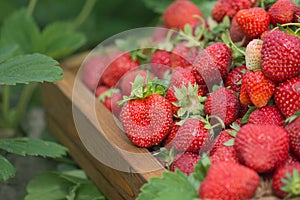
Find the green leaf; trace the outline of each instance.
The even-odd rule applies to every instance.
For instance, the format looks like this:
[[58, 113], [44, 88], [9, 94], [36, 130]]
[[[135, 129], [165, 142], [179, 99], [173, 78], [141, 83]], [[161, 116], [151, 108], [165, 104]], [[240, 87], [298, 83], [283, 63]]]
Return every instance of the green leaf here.
[[63, 70], [57, 66], [58, 62], [51, 58], [47, 56], [40, 54], [32, 54], [30, 55], [26, 55], [18, 56], [8, 60], [5, 62], [0, 64], [0, 84], [14, 85], [18, 83], [41, 82], [54, 82], [62, 79], [61, 74], [62, 76]]
[[37, 40], [39, 40], [40, 32], [38, 27], [33, 18], [29, 15], [28, 14], [26, 9], [20, 9], [5, 20], [1, 30], [0, 44], [3, 45], [18, 45], [20, 53], [26, 54], [31, 53], [33, 53], [33, 42]]
[[88, 181], [80, 186], [77, 191], [75, 200], [103, 200], [107, 199], [105, 197], [91, 181]]
[[242, 117], [241, 124], [245, 124], [249, 122], [248, 121], [250, 115], [253, 111], [257, 109], [255, 106], [253, 106], [249, 107], [249, 108], [245, 115]]
[[203, 154], [201, 160], [200, 158], [197, 164], [196, 164], [194, 168], [194, 172], [190, 175], [192, 176], [197, 180], [200, 182], [202, 182], [205, 178], [208, 170], [211, 165], [210, 159], [208, 155], [207, 154]]
[[4, 180], [4, 181], [15, 176], [16, 171], [13, 165], [4, 157], [0, 155], [0, 180]]
[[8, 152], [24, 156], [26, 155], [39, 156], [54, 158], [62, 157], [62, 156], [66, 155], [67, 151], [68, 150], [64, 147], [58, 144], [53, 142], [49, 142], [38, 139], [30, 138], [9, 138], [5, 139], [0, 139], [0, 149], [4, 150]]
[[18, 50], [18, 46], [16, 45], [8, 45], [4, 46], [1, 46], [0, 49], [0, 63], [2, 63], [7, 60], [11, 58], [15, 55], [17, 50]]
[[171, 200], [169, 199], [176, 200], [181, 200], [183, 199], [188, 200], [192, 200], [198, 197], [198, 193], [188, 179], [188, 178], [189, 177], [179, 170], [177, 170], [173, 173], [174, 172], [164, 172], [162, 178], [155, 177], [150, 179], [148, 183], [147, 183], [141, 188], [141, 192], [138, 197], [137, 200]]
[[235, 138], [232, 138], [230, 139], [225, 142], [224, 143], [225, 146], [233, 146], [234, 144]]
[[65, 199], [67, 195], [68, 196], [73, 185], [74, 184], [62, 178], [57, 175], [57, 174], [47, 172], [49, 173], [43, 173], [37, 176], [32, 180], [29, 183], [27, 187], [27, 194], [25, 198], [25, 200], [52, 200]]
[[56, 59], [62, 58], [63, 57], [73, 52], [83, 45], [86, 41], [86, 39], [84, 35], [80, 33], [73, 30], [72, 31], [71, 24], [69, 23], [57, 22], [47, 26], [43, 31], [41, 35], [41, 37], [40, 44], [36, 45], [36, 51], [39, 52], [43, 53]]

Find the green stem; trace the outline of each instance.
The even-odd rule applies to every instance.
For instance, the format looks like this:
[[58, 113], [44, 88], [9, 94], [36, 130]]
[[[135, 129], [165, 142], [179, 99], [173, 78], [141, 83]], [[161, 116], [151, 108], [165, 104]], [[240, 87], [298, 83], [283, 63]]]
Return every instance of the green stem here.
[[16, 112], [14, 118], [12, 122], [12, 127], [16, 128], [19, 125], [20, 121], [21, 118], [24, 113], [25, 110], [31, 98], [33, 92], [36, 88], [38, 85], [38, 83], [31, 83], [27, 85], [26, 84], [21, 94], [18, 104], [16, 108]]
[[7, 123], [7, 121], [9, 117], [8, 114], [9, 116], [10, 102], [10, 87], [9, 85], [5, 85], [4, 88], [3, 98], [2, 107], [3, 115], [4, 123]]
[[32, 15], [33, 12], [37, 2], [37, 0], [30, 0], [28, 7], [28, 14], [31, 15]]
[[97, 0], [87, 0], [81, 11], [74, 21], [73, 25], [74, 29], [78, 28], [86, 19], [92, 10], [93, 7], [96, 1]]

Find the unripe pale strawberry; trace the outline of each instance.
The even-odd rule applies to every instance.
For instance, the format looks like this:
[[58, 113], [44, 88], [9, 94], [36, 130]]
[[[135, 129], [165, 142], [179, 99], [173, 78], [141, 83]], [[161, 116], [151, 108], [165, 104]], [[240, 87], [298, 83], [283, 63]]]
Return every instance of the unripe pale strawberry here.
[[246, 67], [250, 70], [254, 71], [255, 70], [261, 69], [262, 55], [262, 47], [263, 41], [259, 39], [252, 39], [254, 40], [250, 41], [246, 47], [245, 55]]

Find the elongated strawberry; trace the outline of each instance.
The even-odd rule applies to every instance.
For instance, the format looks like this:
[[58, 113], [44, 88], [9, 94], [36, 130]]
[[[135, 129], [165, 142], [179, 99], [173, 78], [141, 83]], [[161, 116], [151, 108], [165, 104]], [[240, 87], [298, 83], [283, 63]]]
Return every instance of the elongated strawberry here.
[[201, 184], [199, 190], [199, 198], [202, 199], [250, 199], [254, 197], [256, 189], [258, 188], [260, 179], [257, 173], [253, 170], [237, 163], [229, 162], [223, 161], [225, 162], [218, 162], [214, 164], [208, 169], [207, 176]]
[[300, 116], [293, 121], [285, 126], [286, 131], [287, 130], [289, 138], [291, 151], [295, 154], [300, 161]]
[[297, 76], [300, 72], [300, 40], [297, 36], [290, 35], [279, 30], [274, 30], [276, 31], [271, 32], [265, 37], [262, 49], [262, 69], [264, 74], [270, 79], [277, 82], [282, 82], [289, 79]]
[[295, 163], [290, 163], [283, 166], [277, 169], [274, 174], [273, 179], [273, 183], [272, 185], [275, 192], [278, 197], [283, 198], [288, 198], [293, 197], [300, 196], [300, 191], [299, 187], [300, 181], [300, 163], [298, 162], [293, 162]]
[[283, 24], [288, 23], [293, 21], [296, 5], [295, 3], [289, 0], [279, 0], [273, 4], [269, 9], [268, 12], [270, 15], [271, 23], [275, 26], [278, 24]]
[[243, 9], [237, 12], [236, 16], [236, 20], [239, 25], [241, 29], [246, 35], [249, 38], [258, 38], [266, 29], [267, 31], [270, 21], [270, 17], [268, 13], [263, 9], [258, 7], [254, 7], [256, 8]]
[[174, 160], [171, 165], [170, 168], [171, 171], [175, 171], [175, 169], [179, 169], [180, 170], [184, 173], [188, 175], [194, 172], [194, 167], [198, 162], [198, 161], [201, 157], [200, 158], [199, 154], [188, 152], [183, 152], [185, 153], [178, 154], [174, 159]]
[[260, 108], [267, 105], [268, 101], [270, 100], [273, 95], [275, 91], [276, 84], [270, 80], [265, 76], [261, 70], [260, 70], [252, 72], [248, 72], [247, 79], [247, 88], [248, 94], [252, 103], [257, 107]]
[[161, 94], [164, 94], [166, 87], [155, 79], [150, 81], [148, 77], [146, 86], [144, 86], [144, 80], [139, 74], [133, 84], [133, 91], [130, 97], [126, 97], [124, 100], [125, 105], [122, 108], [120, 116], [123, 127], [125, 133], [128, 137], [136, 146], [149, 148], [158, 144], [166, 137], [169, 132], [170, 128], [172, 124], [172, 113], [171, 106], [170, 102], [165, 99]]
[[263, 41], [259, 39], [252, 39], [254, 40], [250, 41], [246, 47], [245, 55], [246, 67], [250, 70], [254, 71], [255, 70], [261, 69], [262, 55], [262, 47]]
[[239, 66], [230, 71], [227, 77], [226, 78], [225, 86], [228, 87], [234, 91], [238, 93], [240, 93], [242, 82], [242, 78], [244, 74], [245, 74], [247, 70], [246, 66], [242, 65], [243, 66]]
[[206, 114], [211, 115], [215, 115], [221, 118], [226, 126], [230, 124], [235, 121], [238, 115], [239, 107], [240, 107], [237, 95], [234, 91], [227, 88], [220, 88], [213, 92], [207, 97], [204, 107]]
[[139, 62], [137, 61], [132, 60], [130, 55], [129, 53], [125, 53], [121, 54], [117, 52], [116, 53], [112, 53], [109, 57], [110, 63], [107, 67], [103, 73], [101, 77], [102, 82], [109, 87], [111, 87], [115, 86], [123, 75], [127, 72], [134, 69], [138, 68]]
[[193, 28], [195, 25], [200, 23], [200, 19], [194, 16], [198, 16], [201, 17], [203, 16], [201, 10], [192, 2], [188, 0], [177, 0], [171, 4], [167, 7], [163, 14], [163, 21], [165, 25], [167, 28], [176, 29], [183, 29], [186, 24], [190, 24]]
[[252, 112], [249, 117], [248, 122], [250, 124], [257, 124], [272, 125], [283, 126], [284, 124], [284, 117], [276, 106], [264, 106], [266, 107], [259, 108]]
[[288, 135], [285, 129], [281, 127], [274, 125], [263, 125], [247, 124], [243, 126], [238, 132], [235, 139], [234, 145], [240, 162], [253, 169], [259, 172], [270, 172], [276, 168], [281, 165], [287, 160], [289, 152], [289, 142]]
[[300, 77], [296, 77], [280, 84], [276, 87], [274, 98], [276, 105], [286, 118], [291, 116], [295, 114], [299, 109], [300, 111]]

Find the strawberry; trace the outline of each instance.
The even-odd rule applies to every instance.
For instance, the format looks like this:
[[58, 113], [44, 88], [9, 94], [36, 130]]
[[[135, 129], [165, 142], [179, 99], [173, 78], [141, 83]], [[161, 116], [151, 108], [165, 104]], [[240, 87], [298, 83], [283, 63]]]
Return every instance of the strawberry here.
[[167, 136], [163, 142], [163, 146], [167, 149], [171, 149], [172, 145], [172, 142], [176, 136], [178, 130], [180, 126], [179, 127], [178, 122], [181, 120], [176, 119], [178, 120], [174, 120], [172, 124], [169, 132]]
[[285, 126], [286, 131], [287, 130], [289, 138], [291, 151], [292, 152], [295, 154], [300, 161], [300, 116], [293, 121]]
[[268, 102], [271, 98], [273, 95], [275, 91], [276, 84], [268, 79], [263, 73], [260, 69], [257, 71], [251, 72], [247, 72], [247, 76], [246, 80], [247, 80], [246, 86], [247, 88], [248, 94], [252, 103], [257, 107], [260, 108], [266, 106]]
[[170, 102], [167, 100], [160, 94], [164, 94], [166, 87], [162, 82], [157, 81], [157, 79], [152, 80], [148, 78], [146, 86], [144, 86], [144, 80], [142, 76], [138, 75], [135, 80], [130, 97], [125, 97], [122, 103], [126, 103], [122, 108], [120, 116], [121, 122], [123, 126], [124, 131], [127, 136], [136, 146], [149, 148], [153, 146], [157, 145], [166, 137], [169, 132], [170, 128], [172, 124], [172, 111]]
[[220, 88], [208, 95], [204, 107], [206, 114], [211, 115], [215, 115], [222, 119], [224, 123], [226, 126], [230, 124], [236, 120], [238, 114], [239, 108], [239, 103], [238, 98], [235, 92], [234, 91], [227, 88]]
[[250, 115], [248, 121], [249, 124], [257, 124], [272, 125], [283, 126], [284, 124], [284, 118], [279, 110], [276, 106], [264, 106], [266, 107], [259, 108], [253, 111]]
[[103, 73], [101, 77], [102, 82], [109, 87], [111, 87], [115, 86], [123, 75], [127, 72], [134, 69], [138, 68], [139, 64], [139, 62], [131, 59], [131, 55], [128, 53], [118, 54], [120, 53], [112, 53], [109, 57], [111, 58], [109, 58], [111, 62], [108, 66]]
[[121, 109], [121, 107], [117, 102], [121, 100], [122, 100], [122, 96], [121, 91], [115, 88], [109, 88], [106, 86], [100, 86], [96, 89], [95, 94], [95, 96], [103, 103], [105, 107], [111, 111], [114, 115], [118, 117], [120, 113]]
[[222, 0], [218, 0], [214, 5], [214, 6], [211, 13], [212, 17], [215, 21], [219, 23], [222, 22], [223, 18], [226, 16], [228, 11], [231, 7], [230, 3], [227, 1]]
[[202, 51], [198, 53], [194, 60], [192, 72], [193, 72], [198, 84], [201, 85], [206, 85], [211, 89], [213, 85], [218, 84], [223, 80], [221, 79], [225, 79], [228, 73], [231, 64], [232, 58], [232, 53], [230, 49], [223, 43], [219, 42], [211, 44]]
[[171, 53], [168, 52], [164, 50], [157, 50], [152, 54], [150, 62], [152, 64], [151, 67], [151, 71], [160, 78], [164, 78], [163, 77], [166, 71], [170, 68], [171, 64]]
[[247, 37], [243, 31], [242, 30], [239, 24], [237, 23], [236, 18], [235, 16], [234, 16], [231, 21], [230, 32], [230, 37], [233, 42], [239, 42], [243, 40], [243, 39], [247, 39]]
[[262, 65], [263, 73], [270, 79], [277, 82], [282, 82], [289, 79], [297, 76], [300, 72], [300, 40], [297, 36], [290, 35], [279, 30], [274, 31], [269, 33], [266, 37], [263, 44], [262, 51]]
[[286, 118], [287, 118], [293, 115], [299, 110], [300, 110], [300, 77], [296, 77], [289, 80], [280, 84], [276, 87], [274, 98], [276, 105]]
[[234, 144], [234, 148], [235, 148], [240, 162], [253, 169], [260, 173], [266, 172], [270, 172], [279, 166], [287, 160], [289, 152], [289, 141], [288, 136], [286, 130], [281, 127], [274, 125], [266, 125], [246, 124], [239, 130], [236, 136]]
[[247, 72], [243, 75], [242, 80], [242, 82], [240, 92], [239, 98], [241, 105], [245, 107], [245, 106], [252, 105], [252, 104], [248, 91], [248, 79], [249, 73]]
[[90, 90], [95, 91], [97, 87], [100, 83], [100, 78], [106, 66], [107, 60], [107, 58], [103, 56], [96, 56], [88, 59], [84, 64], [84, 66], [82, 70], [82, 80], [83, 82]]
[[246, 65], [247, 69], [254, 71], [255, 70], [261, 69], [262, 53], [262, 47], [263, 41], [259, 39], [254, 39], [248, 43], [246, 47], [245, 56]]
[[242, 78], [244, 74], [245, 74], [247, 70], [246, 66], [242, 65], [243, 66], [239, 66], [230, 71], [227, 77], [226, 78], [225, 86], [230, 88], [232, 90], [238, 93], [240, 93], [242, 82]]
[[212, 148], [209, 153], [211, 156], [215, 153], [218, 148], [224, 146], [224, 143], [231, 139], [235, 138], [230, 134], [228, 134], [234, 130], [232, 129], [227, 129], [220, 132], [220, 133], [215, 140]]
[[253, 170], [237, 163], [229, 162], [218, 162], [214, 164], [208, 169], [207, 176], [201, 184], [199, 190], [199, 198], [202, 199], [235, 199], [250, 199], [254, 197], [256, 189], [258, 188], [260, 179], [257, 173]]
[[283, 166], [277, 169], [274, 174], [273, 179], [273, 183], [272, 185], [276, 195], [281, 198], [285, 198], [286, 199], [291, 197], [295, 197], [300, 195], [300, 191], [299, 187], [300, 181], [300, 165], [299, 161], [294, 163], [290, 163]]
[[201, 10], [193, 3], [191, 1], [187, 0], [177, 0], [168, 6], [165, 10], [163, 14], [163, 20], [164, 24], [167, 28], [174, 29], [183, 29], [186, 24], [188, 24], [193, 27], [198, 24], [201, 23], [199, 18], [195, 17], [196, 16], [203, 17]]
[[263, 9], [258, 7], [254, 7], [256, 8], [243, 9], [237, 12], [236, 15], [236, 21], [239, 25], [241, 29], [248, 38], [258, 38], [266, 29], [267, 31], [270, 21], [270, 17], [268, 13]]
[[296, 23], [299, 23], [300, 21], [300, 6], [297, 6], [295, 10], [294, 17], [293, 21]]
[[194, 166], [197, 164], [200, 157], [198, 154], [187, 152], [183, 152], [185, 153], [178, 154], [174, 159], [174, 160], [170, 166], [170, 170], [174, 172], [176, 168], [180, 170], [184, 173], [188, 175], [194, 172]]
[[239, 163], [236, 151], [233, 146], [227, 146], [223, 145], [219, 147], [218, 147], [214, 153], [210, 158], [211, 159], [211, 163], [214, 164], [218, 162], [226, 161], [229, 162]]
[[273, 4], [269, 9], [268, 12], [270, 16], [271, 22], [275, 27], [278, 24], [283, 24], [288, 23], [293, 21], [296, 5], [295, 3], [289, 0], [279, 0]]
[[178, 44], [172, 49], [171, 56], [171, 67], [174, 68], [179, 67], [186, 68], [191, 66], [192, 61], [197, 53], [198, 51], [196, 47], [188, 47], [186, 42], [182, 42]]

